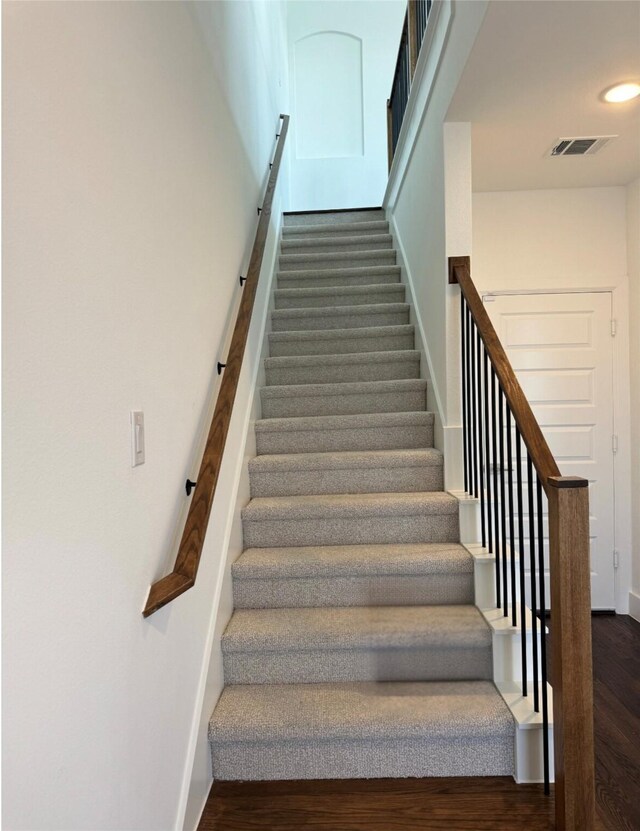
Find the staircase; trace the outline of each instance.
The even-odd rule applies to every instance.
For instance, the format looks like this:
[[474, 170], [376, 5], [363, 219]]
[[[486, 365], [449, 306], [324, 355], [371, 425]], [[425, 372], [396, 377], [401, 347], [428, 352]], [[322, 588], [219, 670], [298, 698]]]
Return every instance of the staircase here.
[[474, 603], [473, 559], [459, 541], [458, 500], [443, 490], [443, 457], [433, 446], [433, 415], [426, 410], [426, 382], [420, 378], [420, 362], [393, 243], [382, 210], [285, 217], [265, 387], [261, 391], [262, 419], [256, 423], [257, 457], [250, 462], [251, 502], [242, 510], [245, 550], [232, 568], [235, 611], [222, 639], [226, 686], [209, 724], [214, 779], [229, 780], [510, 775], [514, 772], [514, 720], [492, 682], [492, 633]]

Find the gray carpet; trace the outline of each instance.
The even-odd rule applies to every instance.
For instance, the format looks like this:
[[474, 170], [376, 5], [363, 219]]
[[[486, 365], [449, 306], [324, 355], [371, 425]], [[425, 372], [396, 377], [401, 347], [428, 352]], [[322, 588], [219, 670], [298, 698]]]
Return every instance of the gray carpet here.
[[214, 778], [224, 780], [506, 775], [513, 773], [514, 721], [492, 682], [491, 632], [473, 602], [473, 561], [459, 541], [458, 502], [443, 490], [443, 457], [433, 446], [433, 414], [427, 411], [427, 392], [392, 239], [382, 210], [285, 216], [265, 385], [261, 390], [262, 417], [255, 425], [257, 456], [249, 462], [251, 500], [242, 510], [245, 551], [231, 568], [235, 611], [222, 638], [225, 689], [210, 721], [210, 739]]

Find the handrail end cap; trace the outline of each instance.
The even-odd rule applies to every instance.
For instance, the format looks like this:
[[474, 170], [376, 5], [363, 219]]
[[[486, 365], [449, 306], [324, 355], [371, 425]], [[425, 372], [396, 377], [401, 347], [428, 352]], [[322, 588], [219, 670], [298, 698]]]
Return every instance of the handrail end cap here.
[[456, 268], [465, 268], [470, 271], [470, 256], [450, 256], [448, 259], [448, 280], [449, 284], [457, 284], [458, 280], [455, 271]]
[[589, 482], [587, 478], [576, 476], [549, 476], [547, 479], [548, 484], [553, 487], [558, 489], [567, 488], [588, 488]]

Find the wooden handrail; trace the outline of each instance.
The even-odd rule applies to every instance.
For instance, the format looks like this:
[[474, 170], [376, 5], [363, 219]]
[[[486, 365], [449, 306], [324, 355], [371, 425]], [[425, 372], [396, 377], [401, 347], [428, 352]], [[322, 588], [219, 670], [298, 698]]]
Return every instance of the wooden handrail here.
[[264, 198], [244, 287], [225, 368], [196, 484], [174, 566], [171, 573], [151, 585], [143, 614], [146, 618], [192, 587], [195, 582], [217, 483], [243, 360], [262, 263], [271, 214], [273, 200], [289, 124], [289, 115], [280, 115], [282, 124]]
[[550, 488], [548, 481], [550, 477], [560, 477], [560, 471], [522, 389], [517, 379], [503, 347], [471, 278], [470, 265], [470, 257], [449, 257], [449, 283], [459, 285], [476, 324], [481, 338], [501, 384], [517, 425], [547, 494]]
[[449, 283], [458, 283], [515, 421], [548, 499], [549, 513], [549, 576], [551, 596], [551, 626], [556, 829], [560, 831], [593, 831], [595, 822], [595, 794], [590, 579], [590, 551], [588, 481], [582, 477], [562, 476], [472, 280], [469, 257], [450, 257], [449, 262]]

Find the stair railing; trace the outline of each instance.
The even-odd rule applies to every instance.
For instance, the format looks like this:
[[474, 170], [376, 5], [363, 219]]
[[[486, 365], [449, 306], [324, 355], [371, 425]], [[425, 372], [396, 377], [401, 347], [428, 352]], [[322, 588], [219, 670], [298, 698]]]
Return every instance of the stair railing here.
[[281, 126], [276, 136], [277, 144], [262, 206], [258, 208], [259, 220], [246, 277], [239, 278], [244, 288], [234, 328], [226, 364], [218, 363], [218, 372], [224, 371], [196, 483], [187, 482], [187, 494], [194, 490], [174, 566], [169, 574], [152, 584], [143, 613], [146, 618], [192, 587], [195, 583], [209, 518], [214, 498], [243, 360], [264, 253], [274, 196], [289, 124], [289, 116], [280, 114]]
[[[464, 486], [466, 493], [479, 499], [482, 546], [495, 556], [496, 605], [521, 633], [522, 694], [532, 700], [534, 712], [541, 713], [545, 794], [550, 792], [549, 738], [549, 703], [547, 693], [547, 614], [550, 609], [556, 828], [568, 831], [593, 831], [595, 806], [593, 731], [588, 480], [562, 476], [472, 280], [469, 257], [453, 257], [449, 259], [449, 282], [460, 286], [461, 312], [461, 358]], [[545, 501], [548, 507], [550, 605], [546, 599], [544, 536]], [[531, 627], [532, 679], [528, 670], [527, 625]]]
[[393, 79], [391, 92], [387, 104], [388, 164], [390, 169], [394, 157], [409, 97], [411, 86], [431, 9], [434, 0], [408, 0]]

